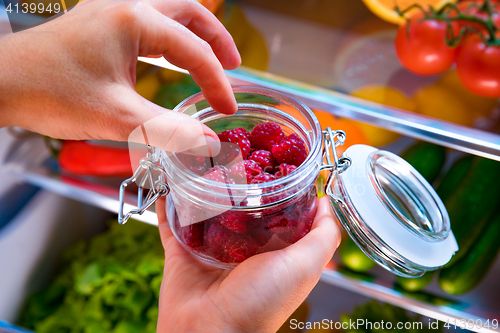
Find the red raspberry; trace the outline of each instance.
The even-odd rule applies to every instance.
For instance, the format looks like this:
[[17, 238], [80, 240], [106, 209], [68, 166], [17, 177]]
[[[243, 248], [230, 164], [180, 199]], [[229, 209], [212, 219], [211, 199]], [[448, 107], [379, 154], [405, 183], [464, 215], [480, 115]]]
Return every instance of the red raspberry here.
[[251, 147], [251, 143], [245, 133], [241, 131], [244, 129], [237, 128], [239, 129], [227, 130], [217, 135], [222, 143], [224, 142], [231, 143], [237, 145], [237, 147], [230, 144], [221, 144], [221, 150], [218, 156], [219, 162], [221, 164], [225, 164], [229, 163], [235, 159], [241, 151], [242, 158], [246, 159], [250, 153]]
[[204, 237], [205, 223], [203, 222], [198, 222], [188, 226], [180, 227], [179, 237], [185, 244], [192, 248], [196, 248], [202, 246]]
[[279, 238], [288, 243], [292, 244], [305, 236], [311, 229], [312, 224], [314, 220], [301, 216], [294, 219], [283, 217], [272, 219], [270, 224], [268, 225], [268, 229], [272, 232], [278, 235]]
[[181, 241], [183, 241], [188, 247], [195, 248], [203, 246], [205, 226], [205, 221], [200, 222], [192, 224], [187, 226], [181, 227], [180, 224], [179, 218], [176, 211], [174, 218], [175, 222], [174, 226]]
[[243, 134], [248, 140], [250, 137], [250, 133], [246, 130], [245, 129], [240, 127], [241, 128], [237, 128], [233, 130]]
[[196, 174], [201, 176], [202, 175], [207, 171], [207, 167], [206, 158], [202, 156], [196, 156], [183, 153], [177, 153], [176, 155], [184, 166], [186, 167]]
[[263, 171], [268, 172], [274, 172], [275, 168], [275, 161], [273, 157], [271, 152], [267, 150], [257, 150], [252, 153], [248, 159], [254, 161], [261, 167]]
[[[264, 204], [265, 204], [277, 202], [282, 200], [286, 198], [286, 194], [282, 192], [275, 193], [274, 192], [280, 191], [282, 188], [282, 186], [275, 186], [271, 188], [269, 188], [264, 190], [264, 193], [267, 195], [261, 199], [263, 205]], [[271, 193], [274, 193], [275, 194], [271, 194]]]
[[279, 125], [273, 122], [265, 122], [259, 124], [255, 126], [250, 135], [250, 139], [253, 149], [260, 149], [271, 150], [272, 146], [278, 142], [285, 137], [284, 133]]
[[251, 160], [246, 160], [239, 162], [231, 167], [230, 172], [230, 176], [234, 179], [241, 179], [246, 176], [246, 184], [250, 184], [254, 177], [262, 173], [262, 169], [255, 161]]
[[245, 233], [247, 230], [246, 222], [248, 218], [246, 213], [241, 213], [233, 211], [228, 211], [218, 216], [218, 222], [229, 230], [236, 233], [241, 234]]
[[[275, 186], [264, 188], [262, 192], [261, 203], [263, 205], [279, 201], [285, 198], [285, 193], [279, 193], [283, 186], [278, 185]], [[267, 173], [262, 173], [254, 178], [251, 183], [252, 184], [264, 183], [272, 181], [276, 179], [275, 176]]]
[[282, 163], [279, 167], [280, 172], [279, 170], [275, 175], [276, 179], [286, 176], [297, 169], [297, 166], [293, 165], [285, 164], [287, 163]]
[[256, 228], [250, 232], [250, 235], [255, 242], [258, 246], [264, 246], [268, 243], [271, 238], [273, 234], [271, 231], [265, 228]]
[[293, 229], [297, 227], [297, 222], [296, 218], [292, 218], [286, 217], [280, 214], [280, 216], [278, 216], [271, 218], [267, 228], [268, 229], [277, 234], [281, 234], [291, 232]]
[[313, 220], [303, 220], [298, 222], [299, 223], [298, 227], [293, 231], [291, 233], [282, 235], [280, 238], [289, 243], [292, 244], [296, 242], [302, 238], [310, 232], [312, 226]]
[[[260, 199], [260, 205], [265, 205], [271, 203], [277, 202], [282, 200], [286, 197], [286, 193], [279, 193], [269, 194], [273, 192], [279, 191], [283, 187], [278, 185], [279, 186], [273, 186], [269, 188], [264, 188], [262, 191], [262, 195]], [[248, 206], [248, 199], [243, 199], [239, 204], [240, 207], [244, 207]], [[267, 208], [267, 210], [271, 210], [268, 212], [273, 212], [274, 210], [278, 210], [281, 208], [277, 207], [275, 208]], [[252, 181], [253, 184], [258, 183], [262, 183], [263, 181], [254, 182]]]
[[258, 175], [252, 180], [251, 184], [255, 184], [268, 182], [272, 181], [276, 179], [275, 176], [266, 172], [261, 173], [263, 174]]
[[225, 165], [225, 166], [233, 163], [237, 160], [240, 161], [244, 159], [242, 158], [237, 158], [241, 155], [241, 151], [238, 145], [232, 143], [222, 142], [219, 154], [217, 156], [213, 157], [213, 163], [217, 165]]
[[297, 134], [294, 133], [289, 136], [283, 139], [278, 143], [272, 147], [272, 154], [275, 159], [279, 164], [284, 163], [292, 165], [300, 166], [307, 157], [308, 153], [305, 145], [303, 141]]
[[[272, 221], [268, 228], [277, 234], [282, 240], [291, 244], [296, 242], [310, 232], [317, 208], [317, 197], [312, 202], [308, 201], [297, 206], [296, 207], [295, 211], [291, 212], [286, 218]], [[311, 206], [304, 208], [304, 204], [308, 204]]]
[[200, 197], [207, 202], [223, 205], [235, 205], [233, 194], [233, 189], [229, 186], [236, 182], [228, 176], [229, 172], [227, 168], [223, 166], [218, 165], [211, 168], [203, 177], [210, 180], [221, 183], [225, 184], [225, 186], [219, 187], [214, 186], [213, 190], [205, 193]]
[[218, 165], [209, 169], [207, 173], [205, 173], [204, 178], [215, 181], [223, 183], [227, 183], [232, 181], [228, 178], [229, 172], [229, 170], [224, 166]]
[[258, 251], [258, 245], [253, 241], [249, 235], [245, 234], [237, 234], [228, 230], [219, 224], [215, 223], [211, 224], [205, 236], [206, 243], [211, 250], [214, 257], [222, 262], [233, 263], [239, 263], [252, 256]]

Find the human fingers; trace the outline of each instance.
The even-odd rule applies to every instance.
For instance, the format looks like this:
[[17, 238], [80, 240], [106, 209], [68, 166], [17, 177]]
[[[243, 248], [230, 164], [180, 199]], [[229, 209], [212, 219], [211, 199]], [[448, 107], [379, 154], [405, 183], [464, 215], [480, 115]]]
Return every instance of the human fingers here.
[[[97, 113], [101, 116], [81, 125], [85, 127], [86, 132], [90, 133], [93, 139], [103, 139], [129, 142], [131, 145], [135, 143], [157, 147], [167, 152], [185, 152], [191, 154], [205, 156], [213, 156], [219, 153], [220, 146], [219, 139], [214, 131], [196, 119], [185, 114], [165, 109], [139, 96], [131, 87], [121, 84], [116, 84], [107, 90], [108, 99], [104, 102], [106, 111]], [[138, 149], [136, 144], [133, 149]]]
[[176, 296], [182, 298], [187, 296], [186, 290], [191, 290], [192, 293], [198, 292], [192, 288], [194, 284], [204, 292], [216, 280], [225, 276], [229, 273], [216, 268], [200, 261], [183, 248], [174, 236], [169, 225], [166, 213], [167, 208], [166, 203], [166, 199], [163, 197], [156, 200], [155, 209], [158, 219], [158, 227], [160, 236], [165, 253], [165, 268], [164, 277], [165, 283], [175, 285], [177, 291], [170, 292], [171, 296]]
[[221, 64], [215, 55], [210, 45], [181, 24], [169, 18], [147, 4], [142, 4], [136, 16], [137, 23], [140, 34], [139, 55], [144, 56], [152, 54], [163, 54], [168, 61], [176, 66], [188, 70], [196, 83], [200, 86], [205, 97], [211, 106], [217, 111], [226, 114], [234, 114], [237, 109], [236, 102], [231, 87]]
[[[312, 229], [307, 235], [296, 243], [282, 250], [272, 251], [260, 254], [247, 259], [233, 270], [222, 284], [220, 290], [228, 293], [231, 297], [232, 306], [229, 311], [232, 317], [253, 326], [257, 331], [277, 329], [307, 296], [317, 283], [323, 269], [332, 256], [340, 241], [340, 232], [327, 197], [320, 199]], [[273, 312], [273, 317], [267, 314]]]
[[[328, 197], [320, 198], [318, 207], [311, 231], [305, 236], [297, 242], [283, 249], [260, 254], [250, 258], [245, 261], [233, 270], [232, 275], [248, 275], [248, 271], [254, 272], [254, 266], [267, 267], [270, 269], [256, 270], [253, 274], [259, 275], [265, 273], [274, 276], [282, 276], [279, 280], [279, 286], [286, 290], [318, 279], [323, 269], [332, 257], [341, 240], [341, 234], [331, 207]], [[272, 285], [270, 281], [266, 280], [265, 283]]]
[[236, 69], [241, 63], [241, 58], [232, 37], [219, 20], [207, 9], [197, 1], [193, 0], [184, 1], [175, 0], [171, 1], [155, 0], [146, 0], [150, 5], [163, 14], [185, 26], [199, 37], [209, 43], [212, 49], [222, 65], [226, 69]]

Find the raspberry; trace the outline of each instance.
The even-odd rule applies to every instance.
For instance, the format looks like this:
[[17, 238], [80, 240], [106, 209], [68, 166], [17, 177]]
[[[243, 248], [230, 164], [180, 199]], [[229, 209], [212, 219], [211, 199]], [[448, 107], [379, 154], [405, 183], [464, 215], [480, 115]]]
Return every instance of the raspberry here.
[[218, 182], [225, 183], [231, 182], [231, 179], [228, 178], [229, 171], [226, 167], [219, 165], [218, 165], [209, 169], [207, 173], [205, 173], [204, 178]]
[[230, 172], [230, 176], [236, 179], [240, 179], [246, 176], [246, 184], [250, 184], [254, 177], [262, 173], [262, 169], [255, 161], [251, 160], [245, 160], [240, 162], [239, 162], [231, 167]]
[[218, 136], [221, 142], [227, 142], [234, 143], [239, 145], [242, 152], [243, 157], [246, 158], [249, 153], [251, 148], [251, 144], [248, 138], [249, 135], [247, 131], [241, 128], [236, 129], [223, 131], [222, 133], [218, 134]]
[[240, 127], [241, 128], [237, 128], [233, 130], [243, 134], [248, 140], [250, 137], [250, 133], [246, 130], [245, 129]]
[[273, 234], [271, 231], [265, 228], [258, 228], [256, 229], [251, 231], [250, 235], [255, 242], [258, 246], [264, 246], [268, 243], [271, 238]]
[[286, 176], [297, 169], [297, 166], [293, 165], [285, 164], [287, 163], [282, 163], [279, 167], [280, 172], [279, 170], [275, 175], [276, 179]]
[[232, 143], [222, 142], [219, 154], [214, 157], [213, 158], [213, 163], [219, 165], [225, 165], [225, 166], [230, 164], [236, 160], [241, 161], [243, 157], [239, 158], [237, 158], [241, 155], [241, 151], [238, 145]]
[[[317, 208], [317, 198], [314, 197], [314, 201], [308, 201], [296, 207], [294, 211], [288, 214], [287, 218], [283, 218], [272, 221], [268, 228], [277, 234], [282, 240], [291, 244], [296, 242], [310, 232]], [[305, 208], [303, 204], [309, 204], [310, 206]]]
[[207, 192], [200, 196], [200, 198], [207, 202], [214, 203], [220, 205], [229, 205], [231, 206], [235, 204], [233, 196], [233, 190], [230, 185], [235, 184], [235, 181], [228, 176], [229, 172], [227, 168], [223, 166], [218, 165], [211, 168], [203, 177], [210, 180], [221, 183], [225, 184], [225, 186], [219, 187], [214, 187], [212, 191]]
[[247, 227], [245, 223], [247, 219], [246, 213], [240, 213], [232, 211], [228, 211], [218, 216], [219, 223], [225, 227], [229, 230], [236, 233], [241, 234], [245, 233], [247, 231]]
[[207, 168], [206, 158], [201, 156], [196, 156], [183, 153], [177, 153], [176, 155], [184, 166], [191, 170], [194, 173], [201, 176], [202, 175], [206, 172]]
[[272, 181], [276, 179], [275, 176], [266, 172], [261, 173], [263, 174], [258, 175], [252, 180], [251, 184], [255, 184], [268, 182]]
[[261, 167], [263, 171], [270, 172], [274, 172], [275, 168], [275, 161], [273, 157], [271, 152], [267, 150], [257, 150], [252, 153], [248, 159], [254, 161]]
[[269, 230], [277, 234], [281, 234], [290, 232], [295, 228], [297, 227], [297, 220], [292, 218], [288, 218], [280, 215], [270, 219], [270, 221], [267, 227]]
[[292, 165], [300, 166], [307, 157], [307, 150], [303, 141], [297, 134], [294, 133], [289, 136], [283, 139], [278, 143], [272, 147], [272, 154], [275, 159], [279, 164], [284, 163]]
[[299, 219], [298, 224], [295, 230], [294, 229], [291, 233], [284, 235], [283, 235], [282, 239], [289, 242], [290, 243], [294, 243], [301, 239], [302, 238], [307, 234], [310, 232], [313, 222], [313, 218], [308, 218], [302, 215]]
[[217, 135], [222, 143], [226, 142], [231, 144], [221, 144], [221, 150], [218, 156], [218, 162], [221, 164], [227, 164], [234, 160], [241, 152], [242, 158], [246, 159], [250, 153], [251, 148], [251, 144], [246, 134], [249, 133], [244, 130], [240, 128], [236, 129], [224, 131]]
[[279, 125], [273, 122], [265, 122], [255, 126], [250, 135], [250, 139], [253, 149], [260, 149], [271, 150], [272, 146], [279, 142], [279, 141], [285, 137], [284, 133]]
[[294, 243], [305, 236], [310, 230], [313, 222], [313, 219], [308, 218], [301, 216], [297, 218], [287, 218], [282, 216], [271, 220], [270, 224], [268, 225], [268, 229], [272, 232], [278, 235], [279, 238], [288, 243]]
[[192, 224], [188, 226], [180, 227], [179, 237], [184, 243], [190, 247], [194, 248], [202, 246], [204, 237], [205, 223], [203, 222], [197, 222], [199, 223]]
[[314, 220], [305, 220], [307, 221], [300, 222], [299, 226], [292, 232], [281, 237], [283, 240], [291, 244], [295, 243], [296, 242], [301, 239], [310, 232], [313, 221]]
[[237, 234], [228, 230], [219, 224], [215, 223], [211, 224], [205, 236], [206, 243], [211, 250], [215, 258], [223, 262], [232, 263], [238, 263], [243, 261], [256, 253], [258, 249], [258, 245], [253, 241], [249, 235], [245, 234]]
[[[285, 198], [285, 193], [278, 192], [282, 189], [282, 186], [278, 185], [277, 186], [267, 187], [262, 190], [261, 204], [264, 205], [275, 202], [279, 201]], [[276, 179], [275, 176], [264, 172], [254, 178], [251, 183], [252, 184], [264, 183], [272, 181]]]

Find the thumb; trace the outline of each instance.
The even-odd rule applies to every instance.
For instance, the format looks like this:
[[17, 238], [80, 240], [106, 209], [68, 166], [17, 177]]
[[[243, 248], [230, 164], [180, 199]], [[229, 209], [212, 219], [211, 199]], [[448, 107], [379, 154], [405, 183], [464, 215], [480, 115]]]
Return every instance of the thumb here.
[[119, 141], [128, 141], [130, 150], [137, 148], [134, 144], [150, 145], [161, 149], [167, 152], [186, 152], [203, 156], [213, 156], [218, 154], [220, 149], [219, 139], [215, 132], [199, 121], [186, 114], [166, 109], [151, 102], [142, 97], [130, 85], [114, 85], [111, 95], [111, 100], [103, 103], [103, 108], [107, 108], [109, 116], [102, 121], [100, 125], [101, 131], [100, 135], [92, 135], [96, 138]]
[[[128, 138], [129, 143], [147, 144], [161, 149], [167, 152], [187, 152], [197, 155], [208, 156], [218, 154], [220, 147], [219, 140], [214, 131], [199, 121], [186, 114], [165, 109], [154, 104], [148, 101], [144, 100], [148, 107], [152, 111], [150, 118], [136, 125], [138, 126], [133, 129]], [[142, 97], [136, 96], [141, 99]]]
[[[130, 133], [128, 137], [129, 153], [132, 170], [138, 170], [141, 159], [148, 156], [149, 151], [145, 145], [156, 147], [167, 153], [176, 153], [181, 152], [193, 155], [204, 156], [216, 156], [220, 150], [220, 141], [214, 131], [194, 118], [188, 115], [163, 108], [141, 97], [135, 91], [127, 97], [127, 103], [130, 113], [135, 114], [138, 120], [135, 123], [135, 127]], [[141, 180], [141, 188], [149, 188], [153, 186], [151, 177], [149, 177], [150, 182]], [[176, 182], [186, 181], [186, 178], [178, 178]], [[184, 161], [182, 166], [189, 167], [186, 163], [192, 163]], [[177, 177], [177, 173], [173, 172], [170, 176]]]

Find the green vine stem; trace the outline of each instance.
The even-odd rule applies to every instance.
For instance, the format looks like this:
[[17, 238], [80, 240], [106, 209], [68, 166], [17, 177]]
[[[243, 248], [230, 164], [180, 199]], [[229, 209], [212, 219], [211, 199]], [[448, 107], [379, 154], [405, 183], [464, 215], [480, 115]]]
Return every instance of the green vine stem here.
[[[457, 5], [453, 3], [449, 3], [444, 6], [438, 11], [430, 6], [427, 10], [419, 4], [414, 4], [403, 10], [396, 6], [395, 10], [400, 16], [404, 16], [409, 11], [416, 8], [420, 10], [424, 16], [419, 21], [419, 22], [427, 20], [437, 20], [446, 21], [447, 25], [447, 34], [446, 41], [449, 46], [453, 47], [458, 45], [466, 33], [472, 32], [479, 35], [487, 45], [493, 45], [500, 46], [500, 38], [497, 38], [498, 27], [494, 23], [492, 17], [495, 12], [491, 0], [485, 0], [483, 4], [479, 6], [475, 3], [471, 3], [467, 9], [468, 11], [475, 6], [479, 11], [487, 13], [488, 18], [486, 20], [475, 16], [465, 14], [459, 9]], [[488, 34], [488, 38], [485, 38], [482, 32], [472, 27], [465, 27], [461, 29], [459, 34], [455, 37], [451, 22], [454, 21], [465, 21], [479, 24], [484, 27]], [[454, 17], [450, 17], [450, 13], [454, 13]], [[410, 25], [410, 20], [408, 19], [408, 30]]]

